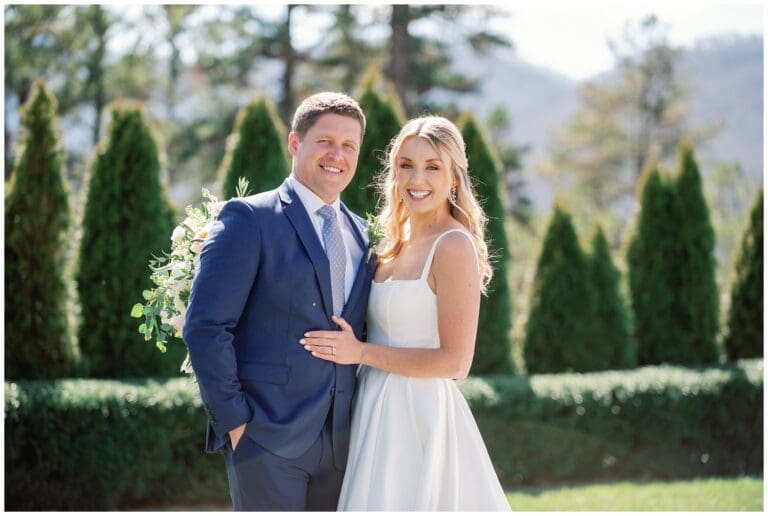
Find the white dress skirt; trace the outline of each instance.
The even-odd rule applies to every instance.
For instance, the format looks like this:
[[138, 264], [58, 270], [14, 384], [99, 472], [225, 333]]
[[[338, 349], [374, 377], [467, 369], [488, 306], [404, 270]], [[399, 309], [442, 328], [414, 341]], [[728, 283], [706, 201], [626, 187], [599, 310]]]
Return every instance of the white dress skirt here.
[[[509, 505], [468, 404], [453, 380], [437, 378], [412, 378], [364, 366], [360, 370], [356, 396], [353, 405], [349, 456], [338, 507], [341, 511], [510, 511]], [[372, 284], [367, 317], [369, 342], [402, 348], [439, 348], [436, 297], [427, 283], [427, 276], [438, 241], [446, 234], [457, 230], [473, 240], [465, 231], [455, 229], [440, 235], [433, 245], [420, 278], [416, 280], [395, 280]]]

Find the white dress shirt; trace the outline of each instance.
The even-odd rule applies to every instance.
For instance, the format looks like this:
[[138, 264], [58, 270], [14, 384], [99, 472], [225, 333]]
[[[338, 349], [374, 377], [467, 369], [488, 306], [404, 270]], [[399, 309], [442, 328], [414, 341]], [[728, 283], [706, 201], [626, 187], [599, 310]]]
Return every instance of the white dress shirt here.
[[[346, 255], [345, 282], [345, 304], [349, 297], [360, 262], [363, 256], [363, 250], [359, 245], [350, 222], [347, 217], [340, 209], [340, 201], [338, 197], [330, 206], [335, 210], [344, 242]], [[316, 211], [327, 204], [307, 187], [298, 181], [292, 172], [287, 179], [298, 196], [309, 216], [321, 245], [325, 248], [325, 243], [322, 237], [322, 231], [324, 220]]]

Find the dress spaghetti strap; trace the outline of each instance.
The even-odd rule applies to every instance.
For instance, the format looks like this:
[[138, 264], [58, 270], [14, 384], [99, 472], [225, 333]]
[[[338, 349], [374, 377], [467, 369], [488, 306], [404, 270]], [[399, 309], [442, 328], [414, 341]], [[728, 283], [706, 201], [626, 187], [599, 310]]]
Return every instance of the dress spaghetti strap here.
[[437, 245], [442, 238], [448, 234], [455, 232], [459, 232], [468, 238], [472, 245], [475, 252], [476, 261], [478, 260], [477, 249], [474, 239], [466, 230], [458, 228], [455, 228], [448, 230], [438, 236], [432, 246], [425, 263], [421, 274], [420, 279], [425, 280], [428, 273], [431, 268], [431, 265], [433, 260]]

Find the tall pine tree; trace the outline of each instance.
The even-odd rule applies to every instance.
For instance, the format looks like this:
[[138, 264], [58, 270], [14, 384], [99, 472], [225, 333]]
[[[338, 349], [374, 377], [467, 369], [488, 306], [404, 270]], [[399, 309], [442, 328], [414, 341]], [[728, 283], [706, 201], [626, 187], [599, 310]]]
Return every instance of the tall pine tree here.
[[400, 109], [396, 107], [396, 101], [391, 95], [387, 97], [379, 95], [376, 91], [376, 84], [380, 79], [375, 71], [371, 71], [365, 78], [359, 103], [366, 117], [366, 131], [361, 147], [356, 172], [351, 182], [342, 194], [342, 198], [347, 207], [359, 215], [364, 217], [366, 213], [376, 213], [377, 203], [377, 192], [375, 182], [376, 177], [383, 167], [382, 161], [386, 158], [386, 150], [391, 139], [397, 135], [403, 123]]
[[69, 218], [68, 200], [62, 175], [63, 154], [56, 115], [56, 101], [41, 79], [33, 84], [28, 102], [24, 107], [22, 139], [5, 202], [5, 378], [22, 379], [53, 378], [70, 375], [72, 371], [66, 317], [66, 290], [62, 272]]
[[285, 130], [271, 103], [265, 97], [249, 103], [241, 109], [236, 118], [234, 130], [228, 139], [225, 155], [219, 169], [219, 176], [222, 183], [222, 190], [225, 200], [235, 196], [238, 181], [241, 176], [249, 181], [249, 193], [257, 193], [276, 188], [287, 177], [289, 170], [289, 161], [286, 153]]
[[620, 273], [613, 263], [609, 246], [602, 229], [598, 227], [592, 240], [592, 247], [590, 259], [590, 284], [595, 299], [592, 327], [594, 331], [590, 346], [594, 354], [594, 369], [616, 369], [634, 367], [636, 352], [631, 337], [627, 307], [620, 291]]
[[[593, 290], [590, 284], [590, 265], [580, 245], [569, 214], [556, 205], [549, 223], [539, 259], [532, 288], [529, 316], [525, 327], [524, 356], [527, 373], [555, 373], [567, 371], [586, 371], [605, 368], [608, 363], [608, 353], [594, 347]], [[601, 356], [596, 359], [595, 353]]]
[[724, 346], [729, 360], [763, 356], [763, 308], [764, 304], [763, 293], [763, 240], [763, 191], [761, 187], [750, 214], [749, 223], [744, 233], [735, 266], [731, 289], [731, 297], [727, 325], [727, 334], [724, 340]]
[[643, 178], [641, 193], [641, 207], [627, 251], [628, 275], [635, 326], [635, 335], [638, 348], [638, 365], [656, 364], [667, 361], [677, 362], [676, 341], [675, 295], [674, 262], [677, 251], [677, 217], [680, 211], [676, 205], [678, 201], [672, 189], [655, 166], [647, 170]]
[[714, 274], [714, 235], [709, 219], [708, 209], [702, 193], [700, 177], [690, 144], [682, 144], [679, 149], [679, 171], [677, 176], [662, 178], [656, 169], [651, 170], [644, 184], [639, 219], [628, 250], [629, 277], [638, 346], [638, 361], [640, 365], [664, 363], [685, 364], [717, 362], [719, 353], [714, 339], [717, 331], [718, 297]]
[[511, 301], [507, 279], [507, 263], [510, 258], [508, 242], [504, 226], [504, 207], [502, 197], [504, 191], [501, 186], [500, 165], [473, 117], [467, 114], [458, 122], [465, 142], [469, 165], [469, 174], [488, 219], [486, 235], [490, 255], [493, 259], [494, 275], [488, 287], [488, 295], [484, 297], [481, 302], [476, 350], [472, 371], [476, 373], [502, 372], [511, 370], [511, 349], [509, 332], [511, 327], [512, 313]]
[[122, 377], [156, 375], [177, 375], [185, 354], [184, 344], [170, 345], [168, 353], [160, 354], [152, 342], [146, 342], [138, 330], [137, 321], [130, 316], [131, 307], [142, 298], [142, 291], [152, 287], [148, 262], [153, 255], [158, 256], [169, 247], [171, 231], [173, 227], [173, 213], [159, 179], [160, 166], [156, 139], [145, 121], [141, 108], [131, 104], [111, 106], [111, 121], [106, 138], [100, 142], [91, 165], [77, 277], [78, 291], [82, 309], [82, 319], [79, 331], [79, 342], [84, 361], [91, 376], [102, 377]]
[[675, 289], [677, 325], [679, 340], [675, 345], [680, 351], [680, 360], [697, 363], [717, 362], [719, 355], [716, 339], [719, 316], [719, 298], [715, 274], [716, 264], [714, 256], [715, 236], [710, 220], [709, 212], [702, 188], [700, 175], [691, 144], [686, 141], [679, 146], [679, 171], [675, 178], [674, 185], [680, 211], [677, 221], [679, 251], [677, 267], [678, 282]]

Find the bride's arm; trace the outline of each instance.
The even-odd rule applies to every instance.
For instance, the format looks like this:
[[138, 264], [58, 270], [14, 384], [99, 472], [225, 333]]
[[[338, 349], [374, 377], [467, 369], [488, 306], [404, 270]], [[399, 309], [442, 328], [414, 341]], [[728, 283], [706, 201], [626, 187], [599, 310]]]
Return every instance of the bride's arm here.
[[465, 235], [453, 234], [443, 238], [436, 250], [430, 274], [435, 290], [437, 300], [440, 347], [435, 349], [398, 348], [372, 343], [362, 343], [356, 339], [350, 326], [341, 318], [334, 319], [342, 330], [337, 332], [313, 331], [307, 333], [301, 343], [318, 358], [342, 364], [354, 364], [359, 363], [405, 376], [420, 377], [466, 378], [473, 358], [480, 306], [480, 280], [474, 248]]

